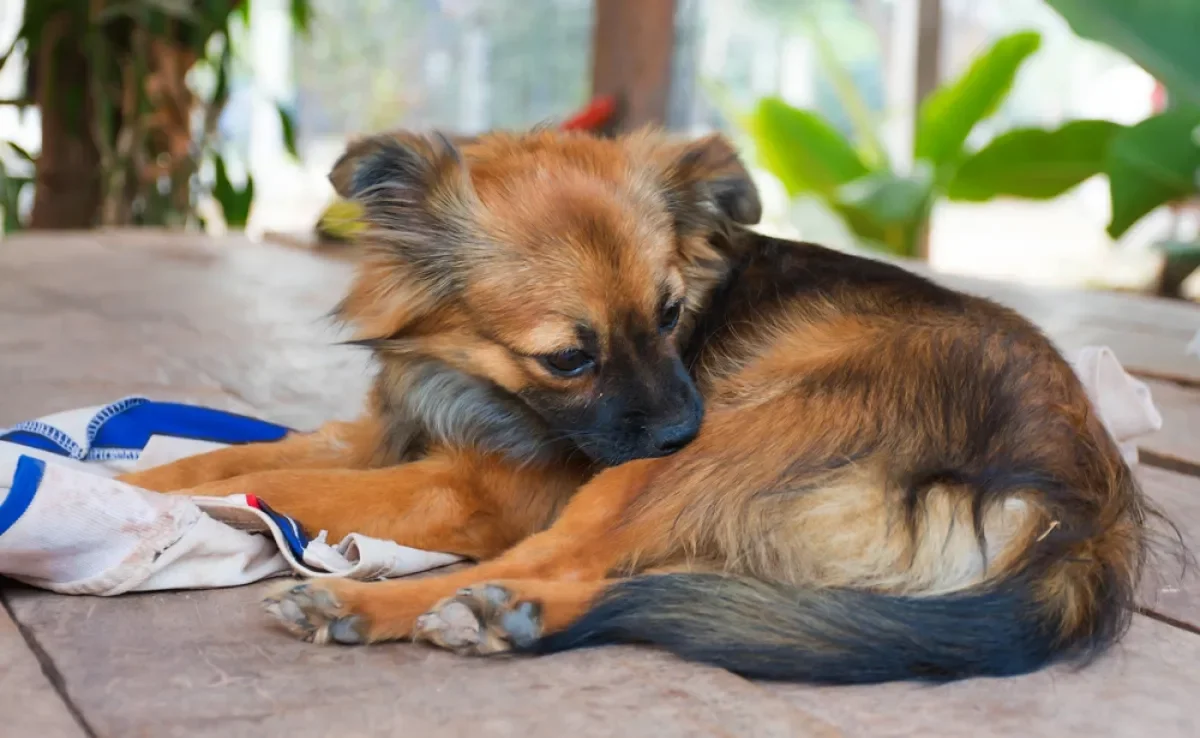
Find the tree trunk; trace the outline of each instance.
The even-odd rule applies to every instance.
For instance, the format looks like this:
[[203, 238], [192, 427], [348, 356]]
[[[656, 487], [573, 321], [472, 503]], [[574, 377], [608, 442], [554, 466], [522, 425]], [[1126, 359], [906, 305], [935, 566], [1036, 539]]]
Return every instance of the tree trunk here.
[[42, 143], [35, 174], [35, 197], [29, 227], [36, 229], [84, 229], [93, 227], [97, 220], [101, 197], [100, 155], [90, 125], [92, 106], [86, 83], [89, 73], [88, 61], [84, 53], [83, 29], [78, 27], [69, 13], [63, 12], [48, 23], [36, 55], [30, 61], [31, 94], [40, 109]]

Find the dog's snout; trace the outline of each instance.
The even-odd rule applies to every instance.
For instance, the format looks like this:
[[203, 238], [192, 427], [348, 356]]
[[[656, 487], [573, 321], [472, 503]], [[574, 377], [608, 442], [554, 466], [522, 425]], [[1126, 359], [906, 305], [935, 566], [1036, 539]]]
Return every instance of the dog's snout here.
[[683, 422], [660, 427], [652, 430], [650, 434], [650, 440], [655, 450], [664, 455], [675, 453], [683, 448], [697, 436], [700, 425], [698, 421], [691, 419]]

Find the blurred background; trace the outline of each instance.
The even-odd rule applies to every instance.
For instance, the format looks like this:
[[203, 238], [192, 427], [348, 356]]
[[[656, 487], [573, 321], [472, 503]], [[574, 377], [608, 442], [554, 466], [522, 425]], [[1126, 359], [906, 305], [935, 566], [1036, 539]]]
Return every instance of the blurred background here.
[[390, 128], [437, 129], [463, 134], [544, 124], [586, 127], [608, 135], [649, 123], [692, 135], [720, 130], [734, 138], [765, 195], [765, 231], [844, 248], [926, 260], [937, 270], [1037, 284], [1141, 291], [1184, 300], [1200, 297], [1196, 204], [1200, 183], [1200, 3], [1184, 0], [657, 0], [0, 0], [0, 202], [5, 230], [131, 226], [311, 235], [325, 212], [321, 233], [335, 241], [346, 221], [324, 176], [349, 137]]

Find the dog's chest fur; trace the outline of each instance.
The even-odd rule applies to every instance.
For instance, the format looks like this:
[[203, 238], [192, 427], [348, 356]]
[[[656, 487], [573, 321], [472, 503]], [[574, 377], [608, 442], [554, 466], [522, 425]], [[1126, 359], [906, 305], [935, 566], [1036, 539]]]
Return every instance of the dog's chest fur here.
[[517, 397], [487, 380], [468, 375], [434, 359], [391, 359], [383, 363], [375, 386], [376, 400], [383, 422], [383, 437], [377, 465], [390, 465], [415, 460], [425, 455], [432, 446], [471, 449], [483, 454], [498, 456], [518, 464], [549, 462], [572, 453], [573, 447], [566, 441], [556, 437], [543, 421]]

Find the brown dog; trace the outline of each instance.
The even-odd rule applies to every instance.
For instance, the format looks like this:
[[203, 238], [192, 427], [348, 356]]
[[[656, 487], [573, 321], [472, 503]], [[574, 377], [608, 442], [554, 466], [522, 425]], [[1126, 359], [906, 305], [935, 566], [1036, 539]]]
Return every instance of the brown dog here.
[[413, 637], [467, 653], [542, 652], [616, 641], [645, 642], [752, 677], [837, 682], [1016, 674], [1060, 658], [1093, 655], [1119, 638], [1128, 624], [1146, 536], [1142, 494], [1067, 363], [1029, 322], [989, 302], [947, 290], [895, 267], [747, 231], [761, 213], [755, 189], [729, 144], [717, 136], [683, 143], [650, 132], [607, 141], [574, 134], [537, 132], [522, 136], [493, 134], [462, 142], [404, 134], [376, 136], [352, 145], [331, 174], [339, 193], [363, 204], [370, 227], [357, 280], [339, 311], [379, 360], [380, 372], [365, 416], [271, 444], [230, 448], [125, 478], [146, 488], [206, 494], [251, 493], [335, 539], [354, 531], [478, 559], [476, 567], [437, 577], [377, 583], [327, 580], [291, 585], [268, 599], [268, 609], [298, 636], [317, 642], [359, 643]]

